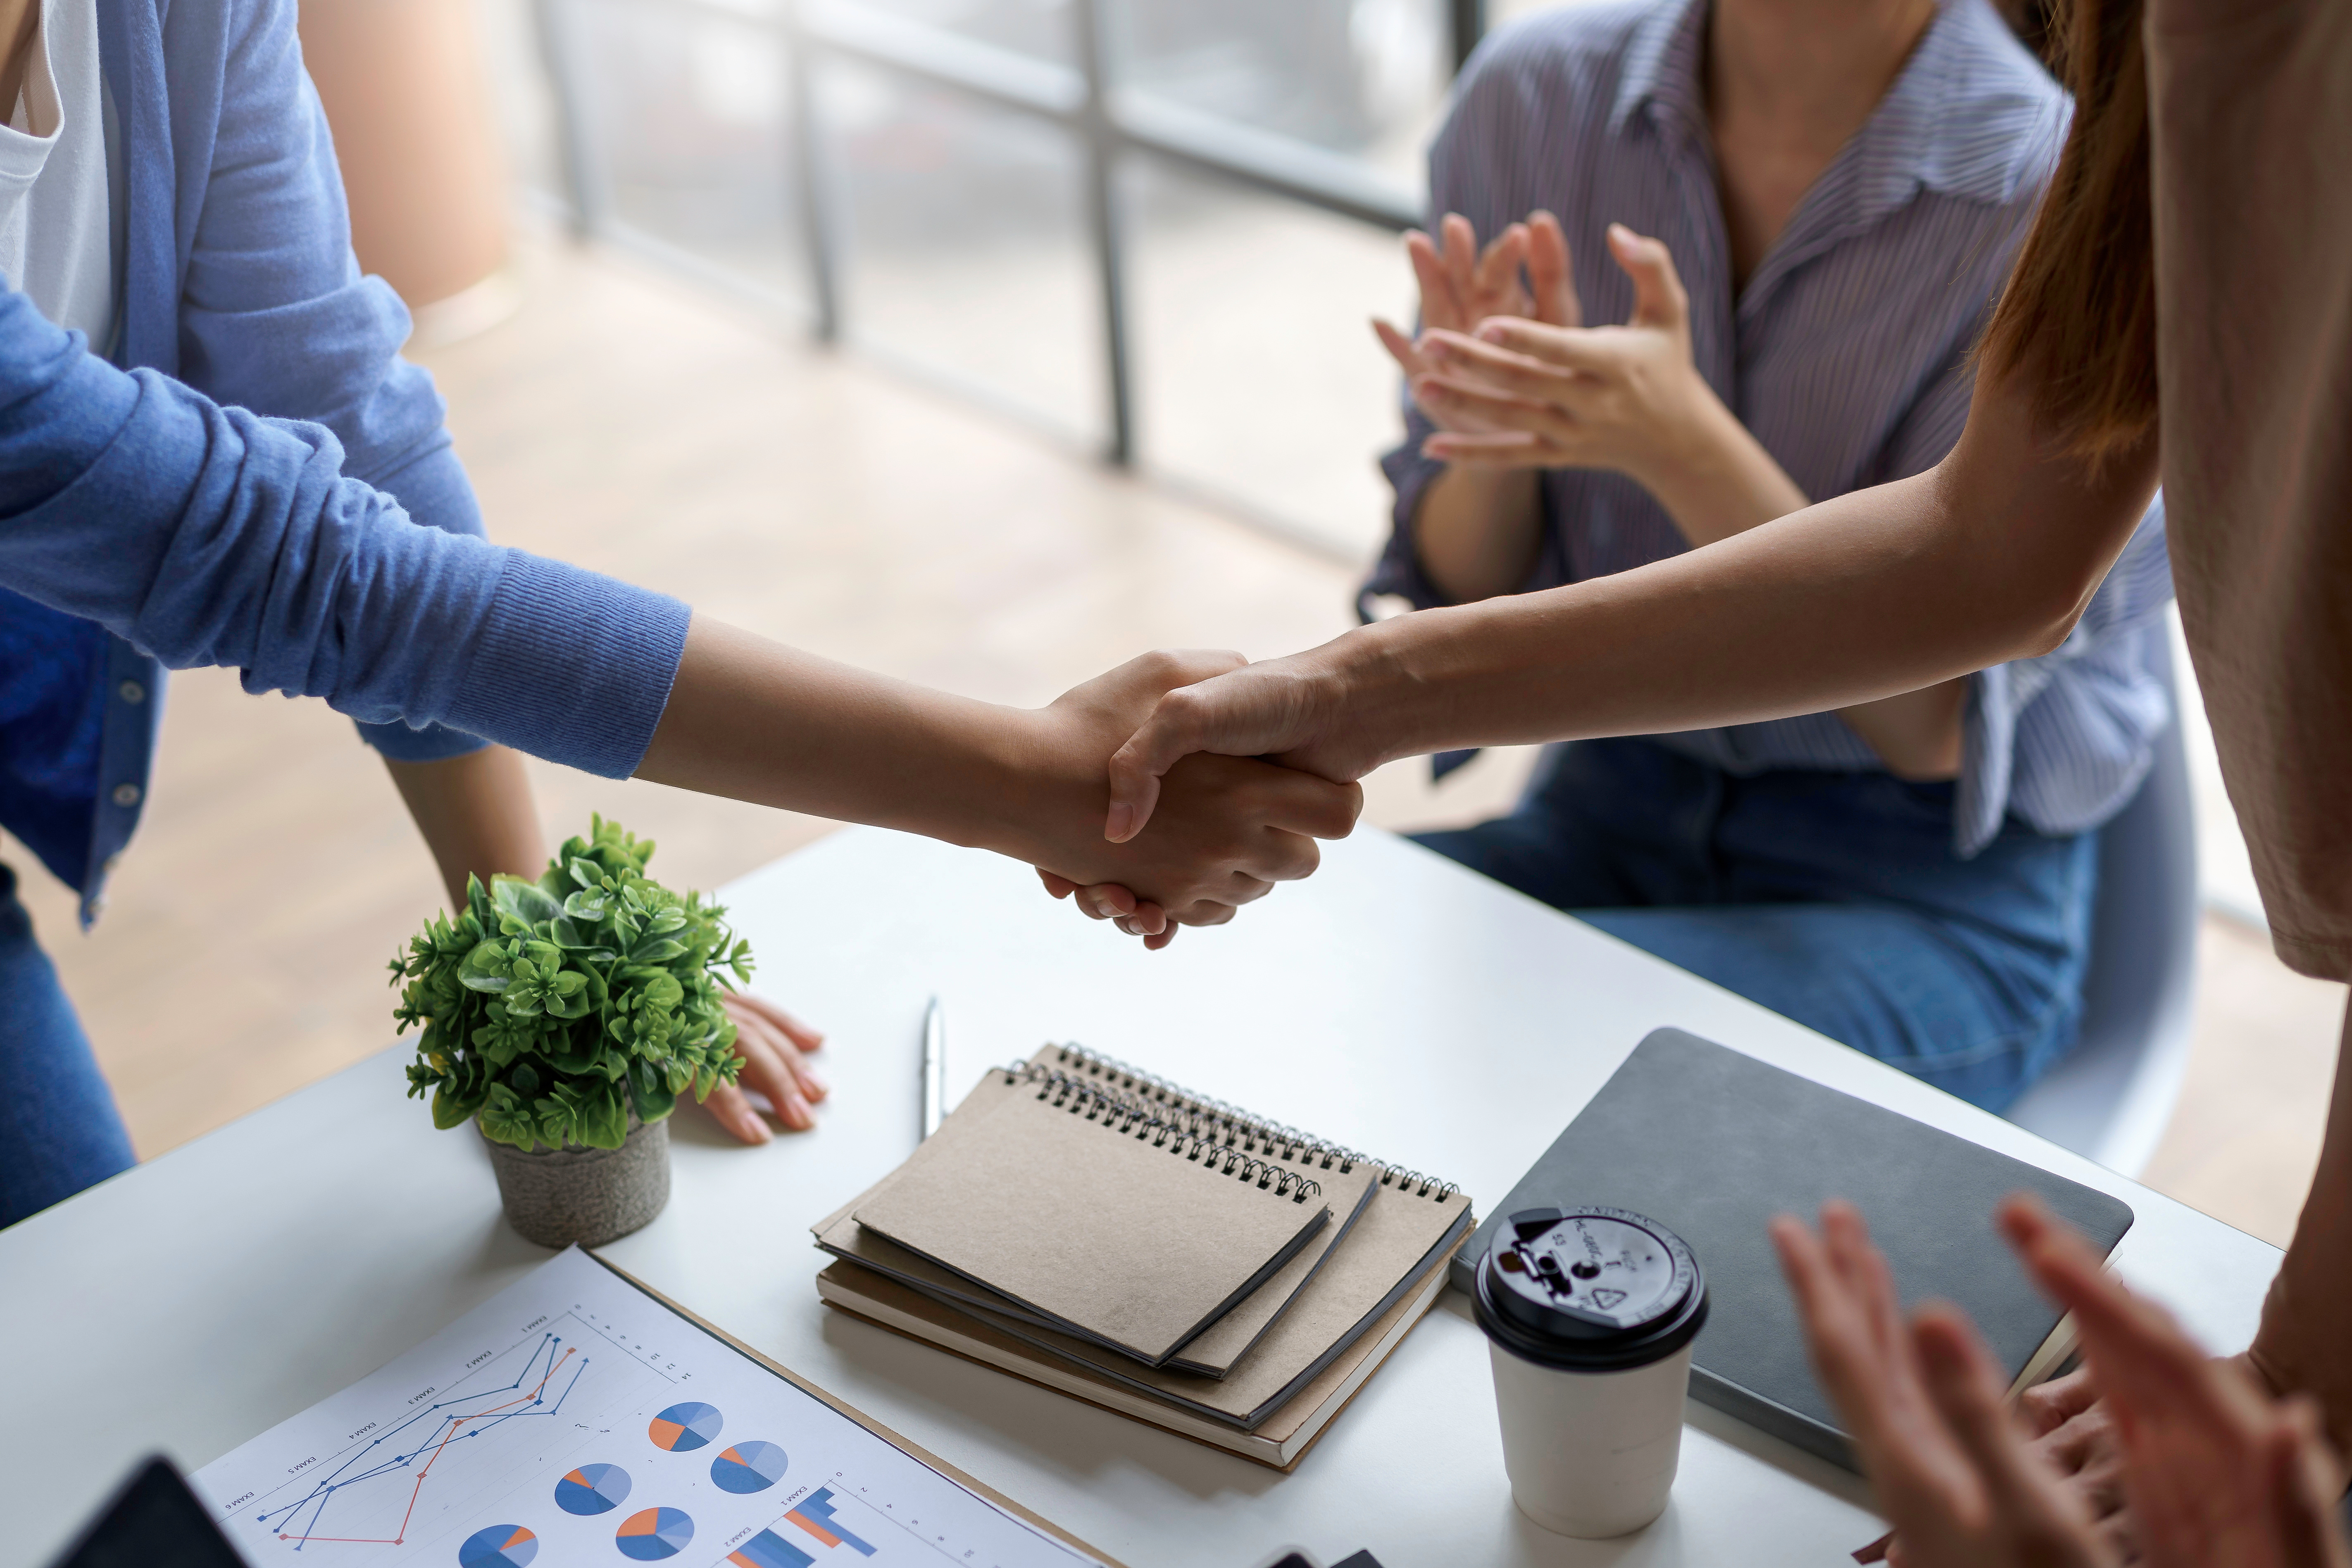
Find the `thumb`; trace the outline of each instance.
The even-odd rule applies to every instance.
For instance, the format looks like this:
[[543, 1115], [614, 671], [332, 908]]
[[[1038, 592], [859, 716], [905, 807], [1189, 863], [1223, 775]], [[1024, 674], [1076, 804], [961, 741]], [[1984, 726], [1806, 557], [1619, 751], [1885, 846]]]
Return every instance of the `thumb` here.
[[1142, 725], [1112, 754], [1108, 762], [1109, 798], [1104, 837], [1112, 843], [1124, 843], [1137, 836], [1150, 820], [1160, 792], [1160, 778], [1181, 759], [1202, 749], [1208, 717], [1194, 688], [1179, 687], [1164, 694]]
[[1634, 285], [1635, 301], [1630, 324], [1680, 331], [1687, 324], [1688, 299], [1665, 245], [1657, 239], [1638, 236], [1622, 224], [1612, 224], [1606, 233], [1612, 255]]

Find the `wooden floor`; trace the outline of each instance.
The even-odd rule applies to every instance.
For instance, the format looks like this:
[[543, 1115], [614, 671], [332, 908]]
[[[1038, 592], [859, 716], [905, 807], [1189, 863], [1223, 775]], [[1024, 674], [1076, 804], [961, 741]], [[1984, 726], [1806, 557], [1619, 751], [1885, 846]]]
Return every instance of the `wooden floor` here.
[[[524, 307], [505, 325], [427, 355], [496, 537], [677, 594], [708, 613], [839, 658], [996, 700], [1038, 703], [1146, 646], [1224, 646], [1264, 657], [1320, 641], [1348, 626], [1352, 572], [1101, 468], [1078, 453], [851, 359], [811, 352], [780, 329], [623, 260], [539, 245], [523, 255]], [[150, 810], [95, 933], [73, 933], [70, 898], [16, 845], [1, 843], [109, 1072], [142, 1155], [159, 1152], [347, 1064], [390, 1037], [385, 960], [441, 899], [430, 863], [372, 752], [323, 705], [245, 696], [228, 671], [173, 677]], [[2149, 1177], [2159, 1187], [2261, 1236], [2284, 1240], [2314, 1160], [2344, 989], [2294, 978], [2242, 928], [2209, 921], [2202, 947], [2200, 1029], [2189, 1094]], [[826, 832], [827, 824], [639, 784], [616, 784], [534, 764], [542, 819], [558, 838], [600, 810], [661, 841], [656, 872], [677, 885], [716, 885]], [[1422, 768], [1402, 763], [1371, 781], [1370, 819], [1393, 827], [1476, 818], [1510, 798], [1528, 759], [1510, 753], [1484, 760], [1433, 793]], [[790, 1003], [789, 956], [762, 973], [762, 987]]]

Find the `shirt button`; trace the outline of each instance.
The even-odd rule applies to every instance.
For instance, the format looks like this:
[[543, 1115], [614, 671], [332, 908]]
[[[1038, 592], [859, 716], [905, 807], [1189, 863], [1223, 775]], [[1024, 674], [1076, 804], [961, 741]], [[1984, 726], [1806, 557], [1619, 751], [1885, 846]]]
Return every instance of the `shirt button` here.
[[111, 794], [112, 802], [120, 807], [128, 808], [137, 805], [142, 798], [142, 793], [141, 786], [131, 783], [124, 783], [115, 787]]
[[139, 682], [132, 680], [122, 681], [118, 689], [119, 697], [127, 704], [136, 705], [143, 702], [146, 695], [144, 687]]

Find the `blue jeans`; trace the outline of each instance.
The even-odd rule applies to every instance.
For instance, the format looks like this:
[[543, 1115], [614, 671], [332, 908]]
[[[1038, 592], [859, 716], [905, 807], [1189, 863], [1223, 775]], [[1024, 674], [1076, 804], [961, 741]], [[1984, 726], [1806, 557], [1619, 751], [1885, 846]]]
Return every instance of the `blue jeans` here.
[[1466, 829], [1417, 835], [1419, 842], [1763, 1005], [1990, 1110], [2000, 1110], [2071, 1048], [2079, 1025], [2096, 870], [2096, 834], [2048, 837], [2012, 821], [1973, 859], [1954, 854], [1950, 784], [1907, 784], [1886, 774], [1783, 770], [1741, 778], [1643, 740], [1607, 740], [1551, 748], [1515, 813]]
[[16, 898], [14, 872], [0, 865], [0, 1228], [132, 1166], [136, 1159], [111, 1095], [53, 966], [34, 938], [29, 916]]

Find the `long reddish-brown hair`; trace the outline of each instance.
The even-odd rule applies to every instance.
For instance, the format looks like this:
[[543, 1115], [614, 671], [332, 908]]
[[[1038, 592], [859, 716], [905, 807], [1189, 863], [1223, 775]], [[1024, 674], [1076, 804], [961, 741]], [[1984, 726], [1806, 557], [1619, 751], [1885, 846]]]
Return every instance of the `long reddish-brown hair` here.
[[2053, 68], [2075, 100], [2073, 121], [2047, 194], [1989, 327], [1983, 348], [1985, 364], [1996, 374], [2024, 374], [2034, 385], [2036, 413], [2070, 451], [2095, 462], [2135, 445], [2153, 429], [2158, 416], [2157, 328], [2150, 180], [2148, 91], [2142, 31], [2143, 0], [2055, 0], [2048, 25]]

